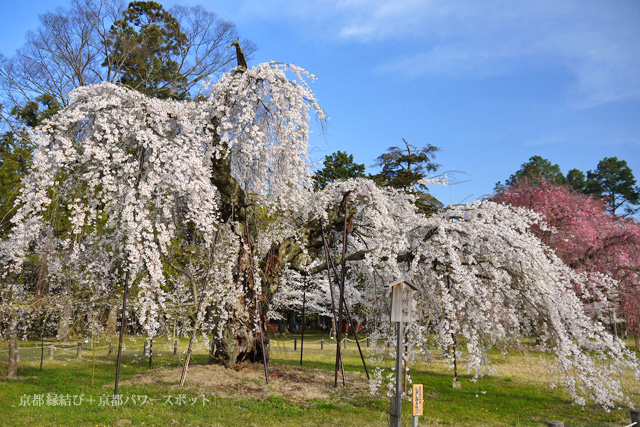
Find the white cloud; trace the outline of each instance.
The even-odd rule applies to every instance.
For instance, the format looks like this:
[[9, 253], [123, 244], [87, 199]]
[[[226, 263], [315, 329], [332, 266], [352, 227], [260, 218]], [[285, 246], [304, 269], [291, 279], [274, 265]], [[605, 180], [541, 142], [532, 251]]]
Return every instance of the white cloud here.
[[326, 0], [304, 1], [282, 0], [245, 0], [236, 5], [235, 19], [257, 22], [270, 21], [296, 28], [302, 38], [309, 40], [320, 39], [346, 45], [354, 44], [393, 45], [393, 50], [384, 51], [387, 60], [378, 64], [377, 71], [398, 73], [414, 77], [425, 75], [448, 75], [466, 79], [475, 79], [507, 74], [519, 69], [532, 67], [563, 69], [572, 77], [573, 83], [567, 90], [576, 108], [587, 108], [618, 101], [640, 99], [640, 3], [636, 1], [616, 0], [530, 0], [526, 1], [430, 0]]
[[409, 33], [422, 33], [425, 28], [425, 20], [431, 11], [428, 7], [428, 3], [423, 0], [397, 0], [393, 1], [377, 0], [351, 0], [338, 3], [338, 9], [347, 17], [340, 32], [340, 36], [346, 38], [354, 38], [364, 41], [378, 40]]
[[366, 42], [390, 39], [404, 40], [404, 52], [379, 65], [378, 71], [400, 73], [412, 76], [427, 74], [445, 74], [475, 79], [507, 73], [520, 67], [562, 67], [575, 78], [571, 90], [576, 108], [586, 108], [617, 101], [640, 98], [640, 4], [636, 2], [557, 1], [507, 2], [449, 1], [413, 1], [387, 2], [362, 0], [350, 2], [344, 8], [353, 16], [346, 21], [340, 34], [344, 38]]

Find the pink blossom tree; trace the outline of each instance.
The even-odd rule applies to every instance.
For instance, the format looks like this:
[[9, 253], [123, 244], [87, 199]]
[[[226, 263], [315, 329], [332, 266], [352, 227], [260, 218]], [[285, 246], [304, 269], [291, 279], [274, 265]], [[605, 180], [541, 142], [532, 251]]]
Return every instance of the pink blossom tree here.
[[[609, 214], [603, 201], [572, 191], [567, 187], [544, 180], [535, 185], [525, 179], [495, 195], [492, 200], [496, 202], [529, 208], [541, 214], [546, 223], [552, 227], [544, 231], [537, 226], [532, 229], [569, 266], [579, 271], [601, 273], [609, 276], [618, 282], [614, 292], [607, 297], [616, 301], [629, 329], [637, 335], [640, 331], [640, 294], [639, 283], [640, 261], [640, 225], [634, 219], [625, 219]], [[607, 313], [609, 321], [616, 313]], [[585, 289], [576, 289], [581, 293]], [[586, 302], [593, 302], [593, 298]]]

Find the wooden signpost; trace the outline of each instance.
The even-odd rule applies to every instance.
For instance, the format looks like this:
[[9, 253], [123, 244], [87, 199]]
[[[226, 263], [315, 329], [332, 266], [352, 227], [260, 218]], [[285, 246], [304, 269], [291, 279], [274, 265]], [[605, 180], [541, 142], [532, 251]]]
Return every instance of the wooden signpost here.
[[423, 384], [414, 384], [412, 388], [412, 427], [418, 427], [418, 416], [423, 415]]
[[402, 351], [403, 323], [411, 321], [411, 311], [412, 293], [416, 288], [404, 280], [400, 280], [387, 285], [391, 290], [391, 314], [390, 312], [391, 322], [397, 322], [397, 349], [396, 372], [396, 396], [391, 398], [390, 423], [390, 427], [401, 427], [402, 382]]
[[404, 281], [400, 281], [387, 285], [392, 288], [391, 320], [393, 322], [407, 323], [412, 321], [411, 316], [411, 311], [412, 291], [416, 288]]

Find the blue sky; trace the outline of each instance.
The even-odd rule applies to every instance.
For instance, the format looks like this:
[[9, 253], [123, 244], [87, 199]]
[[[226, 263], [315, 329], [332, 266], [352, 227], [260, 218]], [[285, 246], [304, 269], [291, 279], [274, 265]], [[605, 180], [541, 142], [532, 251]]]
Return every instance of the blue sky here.
[[[573, 1], [379, 0], [311, 1], [277, 0], [195, 1], [160, 1], [164, 5], [201, 5], [236, 24], [241, 35], [254, 41], [259, 49], [251, 62], [256, 63], [272, 60], [296, 63], [319, 77], [312, 87], [330, 119], [325, 135], [313, 134], [311, 156], [316, 162], [337, 150], [349, 152], [372, 173], [374, 160], [390, 146], [402, 144], [402, 137], [417, 147], [429, 143], [442, 148], [436, 159], [443, 171], [459, 171], [452, 176], [461, 183], [447, 187], [432, 187], [433, 193], [446, 204], [473, 200], [491, 193], [496, 182], [505, 180], [533, 155], [540, 155], [559, 165], [564, 173], [575, 167], [584, 171], [595, 168], [601, 158], [615, 156], [626, 161], [640, 179], [640, 1]], [[0, 53], [9, 57], [23, 42], [27, 31], [38, 27], [38, 14], [69, 4], [66, 0], [1, 1], [0, 6]]]

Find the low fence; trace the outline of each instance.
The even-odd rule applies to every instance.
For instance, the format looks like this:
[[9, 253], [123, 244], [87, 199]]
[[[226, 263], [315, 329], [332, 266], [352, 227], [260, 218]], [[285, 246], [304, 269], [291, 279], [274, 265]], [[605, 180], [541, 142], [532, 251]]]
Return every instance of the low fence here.
[[[276, 342], [278, 346], [285, 345], [290, 342], [293, 346], [294, 351], [298, 350], [299, 346], [305, 345], [311, 345], [320, 344], [320, 350], [324, 350], [325, 346], [330, 346], [331, 348], [335, 348], [336, 343], [335, 339], [329, 339], [325, 340], [323, 337], [319, 340], [309, 341], [296, 338], [285, 340], [272, 340], [272, 342]], [[356, 341], [345, 337], [339, 342], [344, 349], [348, 349], [348, 343], [356, 343]], [[370, 341], [369, 337], [359, 338], [358, 341], [362, 347], [370, 347]]]
[[[18, 346], [18, 361], [25, 361], [70, 360], [74, 358], [85, 358], [95, 356], [101, 358], [117, 355], [118, 344], [116, 340], [102, 340], [92, 343], [86, 340], [78, 342], [62, 342], [26, 343]], [[172, 339], [160, 338], [154, 341], [137, 338], [125, 338], [122, 350], [123, 356], [135, 359], [150, 356], [155, 360], [157, 358], [170, 362], [185, 356], [188, 348], [188, 339]], [[298, 338], [283, 339], [279, 338], [272, 339], [270, 344], [271, 350], [299, 351], [302, 346], [308, 349], [333, 350], [336, 345], [335, 339], [321, 337], [320, 339], [310, 340]], [[213, 341], [194, 341], [192, 352], [194, 356], [207, 356], [214, 353]], [[342, 349], [352, 348], [357, 341], [345, 337], [340, 342]], [[4, 346], [0, 351], [0, 363], [7, 363], [9, 350]], [[370, 340], [367, 336], [358, 340], [362, 348], [370, 347]]]
[[[18, 361], [29, 362], [39, 361], [46, 366], [46, 361], [70, 361], [74, 359], [90, 359], [94, 357], [99, 360], [115, 358], [118, 352], [118, 342], [102, 340], [93, 344], [89, 341], [73, 342], [52, 342], [18, 345]], [[122, 350], [123, 357], [127, 358], [129, 363], [140, 361], [144, 358], [152, 357], [154, 362], [161, 363], [172, 363], [177, 362], [185, 356], [188, 348], [188, 340], [172, 340], [160, 339], [156, 340], [124, 339]], [[193, 354], [197, 356], [208, 356], [211, 346], [209, 342], [200, 341], [193, 344]], [[0, 363], [7, 363], [9, 350], [5, 347], [0, 350]]]

